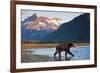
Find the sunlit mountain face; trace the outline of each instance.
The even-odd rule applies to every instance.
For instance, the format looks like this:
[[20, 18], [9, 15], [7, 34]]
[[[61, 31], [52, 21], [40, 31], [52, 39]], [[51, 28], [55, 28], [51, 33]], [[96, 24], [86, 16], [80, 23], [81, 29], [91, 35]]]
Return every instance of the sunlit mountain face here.
[[35, 12], [33, 15], [28, 17], [21, 22], [21, 40], [30, 40], [39, 41], [44, 38], [50, 34], [54, 31], [57, 30], [60, 25], [60, 21], [63, 21], [59, 18], [50, 18], [43, 16], [38, 16]]
[[26, 29], [39, 30], [56, 30], [60, 25], [60, 21], [62, 21], [62, 19], [58, 18], [50, 18], [43, 16], [38, 16], [35, 12], [33, 15], [27, 18], [23, 21], [22, 22], [22, 26], [26, 27], [24, 28]]

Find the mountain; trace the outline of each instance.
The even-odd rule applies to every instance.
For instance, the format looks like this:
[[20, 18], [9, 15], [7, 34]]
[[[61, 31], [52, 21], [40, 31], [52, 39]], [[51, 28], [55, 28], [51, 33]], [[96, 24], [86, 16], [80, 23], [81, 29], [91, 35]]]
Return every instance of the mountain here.
[[58, 22], [62, 20], [59, 18], [50, 18], [42, 16], [38, 16], [35, 12], [32, 16], [30, 16], [22, 21], [21, 24], [21, 40], [32, 40], [39, 41], [46, 37], [46, 36], [50, 34], [54, 31], [59, 27], [59, 23]]
[[37, 14], [35, 13], [31, 16], [30, 16], [20, 23], [23, 25], [26, 25], [31, 23], [37, 19]]
[[22, 26], [25, 26], [26, 29], [39, 30], [56, 30], [59, 26], [59, 22], [62, 20], [59, 18], [50, 18], [43, 16], [37, 16], [37, 14], [35, 12], [33, 15], [27, 18], [23, 21], [22, 22]]
[[42, 31], [38, 30], [32, 30], [28, 29], [24, 29], [20, 31], [22, 32], [21, 35], [21, 40], [30, 40], [39, 41], [46, 37], [48, 35], [54, 31], [50, 30], [52, 31], [48, 30], [40, 30]]
[[90, 40], [90, 14], [88, 13], [84, 13], [86, 14], [83, 14], [75, 18], [71, 21], [64, 23], [56, 30], [43, 39], [42, 41], [49, 42], [89, 42]]

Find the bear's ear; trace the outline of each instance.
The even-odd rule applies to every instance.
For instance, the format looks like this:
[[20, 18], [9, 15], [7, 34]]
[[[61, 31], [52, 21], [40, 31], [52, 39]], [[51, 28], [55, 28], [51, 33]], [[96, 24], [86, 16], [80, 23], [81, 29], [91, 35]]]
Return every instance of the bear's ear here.
[[73, 44], [71, 43], [67, 44], [70, 46], [68, 47], [73, 47]]
[[75, 46], [72, 42], [70, 45], [71, 47], [75, 47]]
[[71, 44], [72, 47], [74, 47], [74, 44]]

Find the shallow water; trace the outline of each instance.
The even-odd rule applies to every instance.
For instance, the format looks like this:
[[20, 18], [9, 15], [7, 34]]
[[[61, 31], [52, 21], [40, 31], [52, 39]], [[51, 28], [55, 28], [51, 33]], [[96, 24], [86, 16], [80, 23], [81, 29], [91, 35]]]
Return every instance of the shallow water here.
[[[22, 53], [23, 51], [26, 51], [26, 53], [28, 52], [28, 53], [30, 53], [30, 55], [29, 54], [27, 55], [27, 54], [22, 55], [22, 63], [24, 60], [25, 62], [36, 62], [34, 61], [35, 59], [34, 59], [34, 55], [37, 60], [36, 60], [38, 62], [39, 61], [39, 62], [42, 62], [42, 61], [55, 61], [55, 59], [54, 59], [54, 52], [55, 52], [55, 48], [38, 48], [38, 49], [33, 48], [33, 49], [24, 49], [24, 50], [22, 50]], [[68, 57], [70, 60], [89, 60], [90, 59], [90, 47], [89, 46], [84, 46], [84, 47], [71, 48], [71, 52], [74, 54], [74, 57], [71, 58], [71, 56], [69, 54]], [[65, 52], [63, 52], [61, 54], [62, 56], [61, 58], [63, 62], [63, 60], [65, 60], [65, 56], [64, 56], [65, 55]], [[26, 60], [26, 55], [28, 57], [28, 60]], [[57, 56], [58, 56], [58, 53]], [[23, 58], [23, 57], [25, 57]], [[28, 60], [30, 60], [28, 61]], [[30, 55], [31, 55], [31, 56]], [[30, 56], [30, 57], [29, 56]]]

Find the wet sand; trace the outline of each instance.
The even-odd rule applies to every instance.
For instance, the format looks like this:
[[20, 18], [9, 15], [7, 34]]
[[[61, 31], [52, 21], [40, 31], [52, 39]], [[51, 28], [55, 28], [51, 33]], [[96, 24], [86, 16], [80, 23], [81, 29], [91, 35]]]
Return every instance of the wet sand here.
[[47, 56], [43, 55], [33, 55], [31, 51], [29, 51], [23, 50], [21, 53], [21, 62], [24, 63], [29, 62], [27, 63], [32, 62], [41, 62], [54, 61], [54, 58], [52, 57]]

